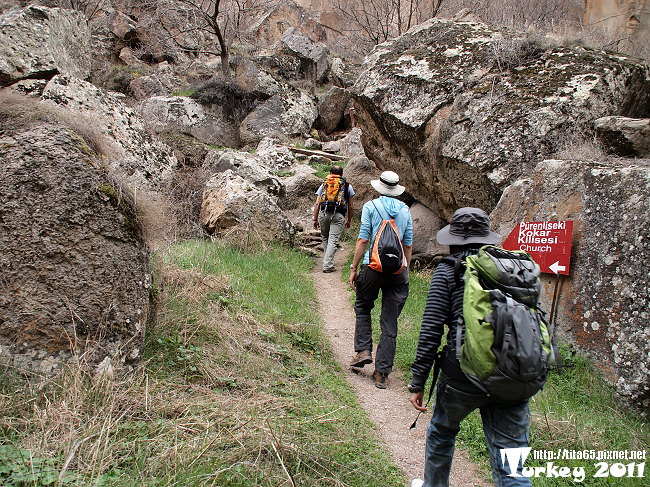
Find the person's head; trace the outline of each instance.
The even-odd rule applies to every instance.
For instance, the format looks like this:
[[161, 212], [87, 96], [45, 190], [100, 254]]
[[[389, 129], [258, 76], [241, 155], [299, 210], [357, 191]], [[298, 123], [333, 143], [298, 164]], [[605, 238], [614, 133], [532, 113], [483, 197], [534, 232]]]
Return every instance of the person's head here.
[[406, 187], [399, 185], [399, 176], [395, 172], [389, 171], [384, 171], [378, 180], [371, 180], [371, 184], [375, 190], [377, 190], [381, 195], [393, 197], [400, 196], [404, 191]]
[[333, 174], [341, 176], [343, 175], [343, 169], [342, 167], [337, 165], [338, 166], [332, 166], [330, 169], [330, 174]]
[[444, 245], [449, 245], [452, 253], [457, 251], [464, 247], [479, 247], [483, 245], [496, 244], [500, 242], [502, 238], [500, 234], [490, 231], [489, 226], [489, 217], [485, 211], [477, 208], [465, 207], [455, 211], [452, 217], [451, 223], [443, 228], [436, 234], [436, 238], [439, 244]]

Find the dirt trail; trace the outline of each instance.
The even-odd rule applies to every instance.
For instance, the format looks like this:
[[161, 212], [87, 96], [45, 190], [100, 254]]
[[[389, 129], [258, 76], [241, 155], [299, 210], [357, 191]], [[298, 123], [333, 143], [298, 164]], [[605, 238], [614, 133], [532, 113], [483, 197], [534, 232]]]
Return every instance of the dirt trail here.
[[[345, 259], [351, 249], [345, 245], [335, 253], [335, 273], [322, 273], [322, 256], [318, 261], [313, 273], [316, 285], [321, 314], [336, 358], [346, 372], [347, 379], [356, 392], [359, 401], [375, 424], [380, 435], [398, 466], [405, 472], [409, 486], [412, 478], [423, 478], [425, 435], [431, 412], [421, 415], [415, 429], [408, 430], [417, 414], [409, 401], [409, 394], [400, 371], [396, 370], [390, 375], [387, 389], [382, 390], [375, 388], [371, 375], [374, 370], [374, 364], [367, 365], [357, 374], [348, 365], [354, 351], [353, 346], [355, 315], [349, 299], [351, 291], [347, 285], [341, 281], [341, 269], [345, 276], [349, 276], [349, 270], [345, 265]], [[466, 451], [456, 448], [450, 483], [452, 487], [486, 486], [490, 484], [480, 479], [476, 465], [469, 460]]]

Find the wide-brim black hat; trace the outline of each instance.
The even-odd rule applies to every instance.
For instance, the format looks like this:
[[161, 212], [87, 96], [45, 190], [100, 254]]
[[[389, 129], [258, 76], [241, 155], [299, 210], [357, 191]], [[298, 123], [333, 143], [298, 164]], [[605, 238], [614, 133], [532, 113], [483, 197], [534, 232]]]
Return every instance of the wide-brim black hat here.
[[450, 224], [441, 229], [436, 235], [437, 242], [442, 245], [492, 244], [498, 244], [503, 237], [499, 234], [489, 230], [489, 217], [485, 211], [477, 208], [465, 207], [455, 211]]

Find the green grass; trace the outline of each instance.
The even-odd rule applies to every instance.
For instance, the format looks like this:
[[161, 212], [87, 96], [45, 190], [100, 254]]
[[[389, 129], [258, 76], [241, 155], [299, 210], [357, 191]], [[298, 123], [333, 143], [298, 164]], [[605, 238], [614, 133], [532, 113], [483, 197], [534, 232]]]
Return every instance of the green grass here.
[[95, 378], [82, 367], [72, 367], [55, 379], [34, 382], [26, 381], [8, 369], [0, 371], [0, 483], [7, 485], [54, 485], [62, 471], [62, 485], [169, 486], [227, 485], [232, 486], [404, 486], [404, 475], [386, 454], [366, 413], [358, 404], [323, 335], [311, 271], [313, 259], [277, 245], [244, 253], [215, 241], [193, 241], [173, 246], [169, 252], [156, 256], [155, 276], [157, 319], [147, 330], [144, 362], [129, 375], [111, 381], [104, 377]]

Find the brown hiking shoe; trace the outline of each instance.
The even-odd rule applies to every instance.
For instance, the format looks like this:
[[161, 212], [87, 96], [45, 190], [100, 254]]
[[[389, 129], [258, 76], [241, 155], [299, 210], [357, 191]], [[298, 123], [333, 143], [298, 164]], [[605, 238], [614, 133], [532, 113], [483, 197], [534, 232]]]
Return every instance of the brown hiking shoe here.
[[350, 363], [350, 366], [355, 367], [363, 367], [367, 364], [372, 363], [372, 359], [370, 351], [364, 350], [359, 352], [355, 355]]
[[375, 382], [375, 387], [381, 389], [386, 389], [387, 387], [387, 382], [388, 374], [384, 374], [379, 372], [375, 370], [373, 374], [373, 378]]

